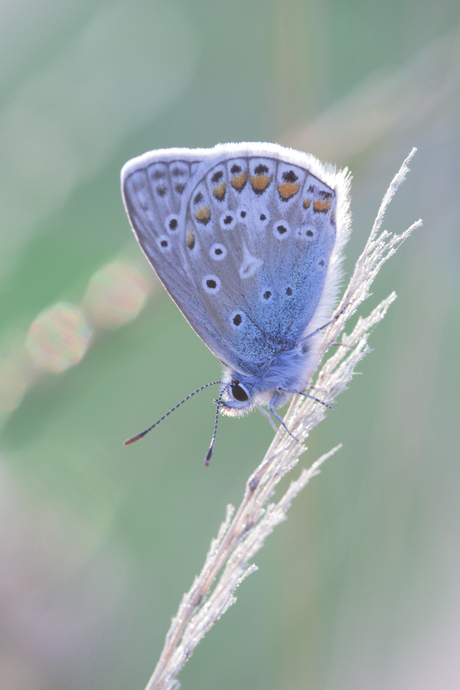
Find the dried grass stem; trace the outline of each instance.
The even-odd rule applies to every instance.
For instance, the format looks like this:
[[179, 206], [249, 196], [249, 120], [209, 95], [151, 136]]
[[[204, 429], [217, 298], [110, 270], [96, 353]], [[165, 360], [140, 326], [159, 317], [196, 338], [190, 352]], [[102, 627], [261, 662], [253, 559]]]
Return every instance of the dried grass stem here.
[[[296, 465], [305, 448], [303, 444], [309, 433], [324, 417], [326, 408], [311, 399], [295, 395], [284, 420], [287, 426], [296, 436], [298, 443], [281, 427], [275, 436], [263, 460], [247, 481], [243, 500], [237, 511], [229, 505], [218, 535], [212, 542], [201, 572], [195, 579], [189, 592], [184, 595], [178, 611], [171, 624], [159, 662], [145, 690], [167, 690], [178, 686], [177, 675], [203, 636], [235, 600], [234, 592], [243, 579], [255, 570], [257, 566], [248, 564], [276, 525], [284, 520], [293, 499], [319, 471], [320, 465], [342, 446], [337, 446], [321, 457], [308, 469], [304, 469], [277, 503], [269, 502], [279, 481]], [[322, 399], [330, 405], [346, 388], [358, 363], [369, 350], [367, 342], [370, 331], [383, 317], [396, 296], [393, 292], [365, 318], [360, 317], [349, 335], [344, 332], [346, 322], [369, 295], [370, 286], [384, 262], [390, 258], [405, 239], [422, 224], [420, 219], [399, 236], [380, 230], [389, 203], [408, 171], [408, 164], [415, 152], [414, 148], [392, 181], [383, 199], [371, 232], [338, 308], [339, 317], [325, 329], [320, 347], [321, 360], [332, 345], [340, 343], [333, 355], [326, 360], [316, 376], [315, 386], [322, 391]], [[220, 576], [213, 589], [213, 584], [220, 572]]]

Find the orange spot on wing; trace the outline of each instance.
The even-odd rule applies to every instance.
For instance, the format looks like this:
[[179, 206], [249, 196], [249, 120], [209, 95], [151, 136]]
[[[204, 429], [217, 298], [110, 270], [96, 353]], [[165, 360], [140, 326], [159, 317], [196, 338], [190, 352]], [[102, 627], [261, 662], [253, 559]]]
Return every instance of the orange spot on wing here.
[[308, 209], [310, 207], [311, 203], [311, 199], [309, 198], [307, 198], [304, 202], [303, 206], [304, 206], [305, 209]]
[[241, 172], [241, 173], [233, 175], [231, 179], [231, 184], [234, 189], [238, 191], [242, 190], [246, 184], [247, 180], [247, 176], [246, 172]]
[[331, 208], [331, 204], [330, 200], [326, 200], [322, 201], [318, 200], [314, 202], [313, 207], [314, 212], [318, 212], [325, 213]]
[[224, 199], [226, 191], [226, 182], [221, 182], [220, 184], [216, 185], [213, 189], [213, 195], [218, 201], [222, 201]]
[[195, 237], [191, 229], [189, 228], [186, 235], [186, 242], [189, 249], [193, 249], [195, 245]]
[[283, 200], [287, 200], [293, 197], [299, 190], [299, 183], [285, 182], [278, 186], [278, 190], [280, 195]]
[[335, 212], [336, 211], [332, 210], [330, 221], [333, 226], [335, 223]]
[[253, 189], [256, 194], [260, 194], [264, 192], [269, 185], [271, 181], [271, 176], [264, 174], [260, 174], [251, 176], [251, 184]]
[[198, 207], [195, 211], [195, 217], [197, 221], [205, 225], [210, 221], [211, 217], [211, 212], [210, 208], [206, 205], [203, 205]]

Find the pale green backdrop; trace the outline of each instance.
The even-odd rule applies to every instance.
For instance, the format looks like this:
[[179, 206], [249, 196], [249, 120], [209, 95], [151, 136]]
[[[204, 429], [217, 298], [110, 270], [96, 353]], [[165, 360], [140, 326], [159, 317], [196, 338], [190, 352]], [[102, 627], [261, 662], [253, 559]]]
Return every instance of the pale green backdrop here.
[[[341, 441], [345, 445], [293, 505], [289, 520], [279, 527], [255, 560], [260, 569], [240, 586], [237, 602], [201, 644], [179, 677], [184, 689], [337, 690], [455, 690], [460, 686], [459, 423], [459, 365], [460, 9], [457, 0], [310, 0], [124, 0], [120, 1], [16, 0], [0, 7], [0, 424], [0, 673], [2, 690], [142, 690], [156, 663], [170, 619], [201, 565], [228, 503], [238, 503], [246, 480], [274, 435], [262, 415], [222, 420], [212, 465], [207, 471], [202, 464], [213, 427], [213, 389], [197, 396], [140, 443], [125, 449], [123, 440], [146, 427], [195, 388], [220, 376], [220, 367], [154, 279], [131, 234], [119, 194], [119, 171], [126, 159], [157, 147], [212, 146], [219, 142], [265, 140], [295, 146], [353, 171], [353, 235], [347, 249], [347, 273], [361, 250], [387, 184], [413, 145], [419, 147], [409, 176], [391, 206], [384, 227], [399, 233], [421, 215], [425, 224], [385, 267], [361, 313], [365, 314], [394, 288], [400, 297], [369, 339], [373, 351], [360, 366], [361, 373], [311, 437], [305, 465]], [[65, 341], [53, 340], [62, 324]]]

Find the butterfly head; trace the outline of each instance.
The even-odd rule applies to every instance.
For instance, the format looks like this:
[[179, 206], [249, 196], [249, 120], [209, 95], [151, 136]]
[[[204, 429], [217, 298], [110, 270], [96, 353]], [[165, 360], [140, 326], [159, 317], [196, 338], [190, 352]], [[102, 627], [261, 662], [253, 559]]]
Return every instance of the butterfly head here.
[[274, 385], [273, 382], [263, 381], [255, 377], [243, 376], [241, 374], [230, 371], [224, 374], [223, 379], [223, 386], [221, 390], [222, 395], [220, 409], [221, 413], [227, 416], [242, 416], [252, 411], [255, 407], [259, 407], [263, 405], [269, 405], [277, 408], [283, 406], [288, 400], [290, 396], [290, 392], [283, 390], [283, 385]]
[[227, 416], [241, 416], [253, 410], [256, 403], [254, 399], [251, 383], [247, 381], [239, 375], [234, 375], [233, 372], [225, 372], [222, 382], [220, 409], [221, 413]]
[[241, 380], [242, 377], [232, 376], [229, 382], [224, 384], [221, 411], [224, 415], [231, 416], [239, 416], [250, 412], [254, 407], [256, 403], [250, 383]]

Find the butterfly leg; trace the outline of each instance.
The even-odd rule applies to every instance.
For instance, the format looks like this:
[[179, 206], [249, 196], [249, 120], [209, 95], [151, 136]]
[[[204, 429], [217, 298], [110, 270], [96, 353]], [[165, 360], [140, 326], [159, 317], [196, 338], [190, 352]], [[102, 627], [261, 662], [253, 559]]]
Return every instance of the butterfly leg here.
[[271, 426], [274, 430], [277, 433], [278, 429], [268, 411], [264, 408], [260, 406], [260, 407], [257, 408], [269, 422]]
[[317, 402], [329, 408], [329, 409], [333, 409], [333, 407], [327, 403], [314, 396], [308, 394], [304, 392], [298, 391], [282, 389], [286, 392], [292, 393], [306, 397], [312, 399]]
[[[289, 435], [297, 442], [299, 442], [297, 438], [292, 434], [286, 425], [284, 421], [278, 413], [273, 409], [272, 404], [272, 403], [271, 399], [268, 405], [269, 411], [280, 423], [284, 428]], [[276, 430], [279, 431], [279, 429]]]

